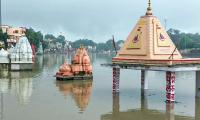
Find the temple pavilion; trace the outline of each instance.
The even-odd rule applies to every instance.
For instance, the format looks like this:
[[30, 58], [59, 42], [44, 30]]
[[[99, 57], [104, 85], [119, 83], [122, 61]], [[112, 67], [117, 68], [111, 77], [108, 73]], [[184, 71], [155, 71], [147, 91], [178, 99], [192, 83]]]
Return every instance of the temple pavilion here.
[[119, 93], [120, 73], [120, 69], [132, 69], [141, 70], [141, 90], [144, 91], [148, 90], [148, 77], [149, 71], [162, 71], [166, 72], [166, 102], [172, 103], [175, 102], [175, 91], [176, 71], [196, 71], [196, 86], [194, 86], [196, 91], [196, 97], [200, 97], [200, 58], [183, 58], [179, 51], [170, 38], [165, 29], [161, 24], [158, 18], [153, 15], [151, 4], [151, 0], [149, 0], [147, 10], [145, 15], [141, 16], [139, 20], [127, 38], [122, 48], [118, 52], [116, 56], [112, 59], [112, 63], [102, 64], [104, 66], [113, 67], [113, 93]]

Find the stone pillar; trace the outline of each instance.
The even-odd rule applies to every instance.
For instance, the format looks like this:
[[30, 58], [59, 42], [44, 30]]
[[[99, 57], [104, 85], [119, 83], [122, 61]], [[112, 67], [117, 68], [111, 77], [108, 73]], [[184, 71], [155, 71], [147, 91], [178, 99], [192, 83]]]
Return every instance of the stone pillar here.
[[147, 77], [148, 71], [142, 70], [141, 71], [141, 89], [143, 89], [147, 90], [148, 88], [148, 81]]
[[119, 93], [113, 93], [113, 107], [112, 105], [113, 111], [113, 116], [116, 118], [118, 118], [120, 111], [120, 104]]
[[120, 68], [118, 68], [114, 67], [113, 70], [113, 93], [118, 92], [119, 92], [119, 88], [120, 76]]
[[195, 101], [195, 120], [200, 120], [200, 98], [196, 98]]
[[147, 98], [148, 92], [147, 90], [141, 89], [141, 110], [147, 110], [148, 108], [148, 102]]
[[196, 97], [200, 98], [200, 71], [196, 71], [196, 91], [195, 89], [196, 93]]
[[169, 103], [173, 103], [175, 100], [175, 72], [167, 71], [166, 74], [166, 102]]
[[175, 120], [174, 109], [174, 103], [166, 103], [166, 120]]

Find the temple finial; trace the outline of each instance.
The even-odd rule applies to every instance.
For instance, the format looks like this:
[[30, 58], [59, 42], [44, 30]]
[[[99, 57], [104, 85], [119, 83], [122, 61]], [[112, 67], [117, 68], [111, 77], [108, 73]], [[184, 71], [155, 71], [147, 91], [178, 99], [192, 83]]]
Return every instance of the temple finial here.
[[149, 7], [151, 7], [151, 0], [149, 0], [148, 5], [149, 3]]
[[148, 5], [148, 6], [147, 10], [146, 15], [153, 15], [151, 5], [151, 0], [149, 0]]

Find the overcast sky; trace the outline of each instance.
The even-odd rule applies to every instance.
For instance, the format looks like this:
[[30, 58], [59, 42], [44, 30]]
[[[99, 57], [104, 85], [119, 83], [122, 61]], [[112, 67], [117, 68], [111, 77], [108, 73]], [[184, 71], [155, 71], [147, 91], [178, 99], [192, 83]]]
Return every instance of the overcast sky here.
[[[49, 33], [56, 35], [61, 33], [65, 35], [67, 39], [73, 41], [80, 38], [86, 38], [94, 40], [97, 42], [103, 42], [111, 38], [112, 35], [115, 35], [116, 39], [126, 39], [129, 33], [132, 29], [139, 18], [141, 16], [145, 14], [147, 6], [147, 0], [2, 0], [2, 24], [10, 25], [16, 27], [20, 26], [31, 27], [37, 30], [41, 30], [44, 34]], [[153, 11], [154, 15], [158, 17], [163, 24], [166, 17], [167, 21], [167, 28], [174, 28], [179, 29], [185, 32], [200, 33], [200, 15], [199, 11], [200, 7], [200, 0], [152, 0]]]

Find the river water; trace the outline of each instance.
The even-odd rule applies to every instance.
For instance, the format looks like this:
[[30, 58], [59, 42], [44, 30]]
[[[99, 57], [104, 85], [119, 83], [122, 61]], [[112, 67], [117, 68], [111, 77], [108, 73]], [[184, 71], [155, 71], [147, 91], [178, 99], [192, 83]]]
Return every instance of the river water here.
[[37, 56], [34, 66], [34, 71], [14, 72], [0, 71], [0, 120], [187, 120], [193, 119], [200, 120], [200, 100], [195, 98], [195, 71], [187, 72], [176, 72], [176, 104], [169, 104], [165, 103], [165, 86], [166, 84], [164, 72], [158, 72], [150, 71], [148, 75], [149, 85], [149, 90], [145, 92], [145, 96], [141, 95], [141, 88], [140, 81], [141, 72], [138, 70], [121, 70], [120, 81], [120, 94], [112, 94], [112, 68], [102, 67], [101, 64], [111, 62], [112, 56], [106, 55], [99, 55], [93, 54], [91, 55], [93, 67], [93, 81], [90, 80], [86, 81], [77, 81], [59, 82], [53, 77], [61, 64], [66, 60], [70, 61], [70, 55], [51, 55]]

